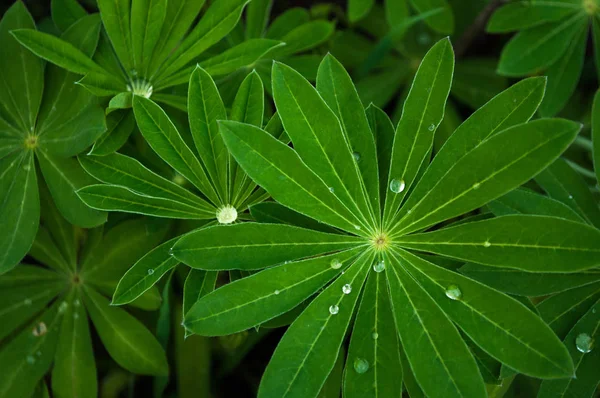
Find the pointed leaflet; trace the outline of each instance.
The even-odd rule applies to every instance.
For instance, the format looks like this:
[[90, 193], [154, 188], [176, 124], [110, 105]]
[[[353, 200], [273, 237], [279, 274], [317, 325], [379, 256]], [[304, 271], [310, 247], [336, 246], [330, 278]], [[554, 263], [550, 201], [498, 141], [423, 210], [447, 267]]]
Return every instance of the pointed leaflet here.
[[579, 12], [568, 18], [521, 31], [511, 39], [502, 51], [498, 67], [498, 73], [508, 76], [519, 76], [534, 73], [553, 64], [565, 53], [570, 43], [571, 38], [579, 32], [583, 24], [587, 24], [587, 15], [583, 12]]
[[32, 152], [16, 152], [0, 160], [0, 218], [4, 227], [0, 231], [0, 274], [12, 268], [24, 257], [34, 241], [38, 227], [40, 210], [37, 182], [34, 159]]
[[123, 305], [135, 300], [157, 283], [164, 274], [179, 264], [179, 261], [172, 256], [170, 252], [172, 246], [180, 237], [175, 238], [163, 243], [150, 251], [141, 258], [130, 268], [127, 271], [120, 280], [114, 293], [111, 305]]
[[[474, 342], [502, 363], [527, 375], [540, 378], [570, 377], [573, 373], [572, 363], [565, 348], [549, 327], [524, 305], [505, 295], [456, 273], [446, 270], [407, 252], [402, 251], [398, 254], [410, 265], [409, 272], [438, 304], [447, 316], [453, 320]], [[447, 289], [455, 285], [460, 291], [458, 300], [453, 300], [447, 297]]]
[[321, 20], [315, 20], [305, 23], [291, 30], [279, 39], [286, 45], [273, 50], [268, 57], [279, 59], [290, 56], [308, 50], [312, 49], [325, 42], [334, 32], [336, 25], [332, 22]]
[[267, 223], [286, 224], [315, 230], [325, 232], [335, 233], [337, 231], [333, 228], [323, 224], [311, 218], [307, 217], [284, 206], [276, 202], [270, 201], [268, 202], [264, 202], [253, 205], [249, 208], [251, 214], [254, 220], [261, 223]]
[[66, 307], [62, 310], [63, 317], [61, 322], [59, 339], [52, 374], [52, 391], [59, 397], [70, 397], [97, 396], [97, 380], [96, 367], [88, 318], [85, 308], [81, 306], [81, 302], [77, 294], [74, 299], [62, 302]]
[[546, 79], [541, 77], [525, 79], [499, 94], [482, 107], [474, 112], [469, 118], [456, 129], [436, 155], [405, 204], [400, 210], [396, 218], [403, 216], [427, 195], [450, 170], [455, 164], [472, 150], [478, 147], [488, 138], [512, 126], [526, 122], [532, 117], [543, 98]]
[[485, 386], [474, 358], [454, 325], [432, 298], [418, 284], [407, 271], [399, 258], [391, 255], [385, 257], [386, 273], [396, 325], [402, 346], [407, 356], [408, 361], [418, 383], [427, 396], [462, 397], [486, 397]]
[[44, 80], [43, 62], [25, 48], [12, 36], [10, 32], [19, 29], [35, 29], [35, 24], [23, 2], [17, 1], [7, 10], [0, 21], [0, 75], [0, 113], [4, 117], [10, 117], [9, 123], [13, 127], [17, 128], [23, 136], [34, 129], [38, 111], [42, 97]]
[[219, 132], [217, 120], [227, 120], [227, 114], [218, 90], [211, 76], [201, 68], [197, 67], [189, 78], [188, 107], [189, 124], [197, 151], [213, 182], [216, 186], [222, 203], [230, 203], [227, 192], [228, 186], [228, 151]]
[[[352, 249], [329, 255], [301, 261], [293, 262], [270, 268], [224, 286], [205, 296], [195, 304], [185, 316], [184, 325], [186, 329], [203, 336], [219, 336], [233, 334], [254, 327], [291, 310], [314, 293], [342, 271], [342, 267], [355, 258], [360, 249]], [[332, 267], [332, 264], [339, 264], [338, 268]]]
[[428, 52], [423, 59], [416, 74], [407, 98], [403, 106], [402, 116], [397, 126], [394, 141], [389, 175], [386, 184], [388, 190], [392, 184], [396, 185], [395, 190], [387, 194], [384, 210], [384, 225], [392, 220], [407, 192], [416, 181], [418, 172], [422, 164], [428, 164], [431, 152], [435, 130], [443, 118], [445, 105], [449, 92], [452, 80], [454, 65], [454, 54], [449, 39], [443, 39], [434, 45]]
[[310, 21], [310, 15], [306, 9], [299, 7], [295, 7], [287, 10], [273, 20], [268, 27], [265, 37], [273, 39], [277, 39], [281, 40], [284, 36], [296, 28]]
[[246, 17], [245, 38], [248, 39], [252, 38], [263, 37], [268, 24], [270, 12], [273, 5], [273, 0], [256, 0], [249, 3], [246, 13]]
[[526, 0], [524, 1], [516, 1], [502, 6], [495, 11], [491, 17], [486, 27], [486, 32], [497, 33], [501, 33], [526, 29], [546, 23], [562, 19], [567, 16], [580, 10], [580, 6], [574, 2], [562, 1], [530, 2]]
[[133, 113], [128, 110], [112, 112], [106, 117], [107, 129], [103, 135], [97, 139], [88, 155], [103, 156], [113, 153], [123, 146], [135, 128], [135, 119]]
[[[390, 119], [384, 111], [372, 104], [366, 109], [366, 113], [372, 133], [375, 139], [376, 145], [379, 181], [388, 181], [388, 176], [390, 167], [391, 155], [395, 131], [392, 123]], [[381, 214], [387, 196], [388, 188], [385, 184], [380, 184], [379, 188], [380, 194], [380, 209], [378, 210]]]
[[195, 186], [215, 204], [220, 203], [219, 199], [200, 162], [186, 144], [180, 135], [176, 128], [167, 115], [160, 107], [150, 100], [136, 95], [133, 100], [133, 108], [138, 126], [142, 134], [148, 143], [156, 153], [180, 174], [190, 181]]
[[103, 343], [111, 357], [122, 367], [134, 373], [149, 375], [166, 375], [168, 371], [168, 364], [164, 351], [153, 335], [147, 330], [145, 326], [121, 308], [110, 306], [108, 300], [91, 288], [86, 288], [84, 296], [86, 307]]
[[278, 263], [359, 246], [363, 240], [354, 236], [330, 234], [279, 224], [242, 223], [232, 225], [216, 226], [193, 231], [183, 236], [174, 246], [172, 252], [177, 259], [194, 268], [209, 270], [252, 270], [264, 268]]
[[468, 223], [432, 232], [409, 235], [399, 238], [397, 242], [399, 246], [425, 251], [492, 266], [513, 268], [531, 272], [570, 272], [588, 269], [600, 265], [600, 231], [587, 225], [558, 218], [541, 216], [521, 215], [508, 215], [487, 220]]
[[371, 9], [374, 5], [374, 0], [348, 0], [348, 17], [350, 22], [354, 22], [358, 21], [367, 15]]
[[[344, 398], [357, 398], [372, 397], [376, 398], [393, 397], [400, 397], [402, 393], [402, 366], [400, 358], [398, 337], [394, 323], [394, 318], [389, 297], [385, 273], [370, 271], [352, 332], [344, 376]], [[356, 365], [364, 364], [366, 360], [368, 367], [366, 372], [357, 372]]]
[[320, 64], [317, 77], [317, 90], [339, 119], [361, 174], [364, 187], [373, 211], [377, 213], [380, 206], [379, 193], [379, 180], [375, 140], [368, 121], [361, 101], [350, 77], [340, 62], [335, 59], [332, 55], [328, 54]]
[[581, 128], [580, 124], [560, 119], [542, 119], [512, 127], [486, 140], [455, 163], [419, 201], [411, 207], [412, 203], [406, 203], [407, 210], [405, 215], [394, 228], [394, 232], [406, 234], [448, 219], [479, 207], [521, 185], [540, 172], [559, 156], [572, 142]]
[[168, 0], [132, 0], [131, 11], [131, 44], [133, 52], [133, 60], [135, 68], [146, 77], [148, 68], [154, 48], [159, 39], [160, 34], [165, 17]]
[[[263, 375], [258, 393], [259, 398], [277, 397], [286, 398], [313, 398], [317, 396], [328, 375], [333, 368], [365, 280], [370, 269], [370, 265], [374, 256], [370, 254], [364, 254], [322, 292], [291, 325], [278, 345]], [[351, 292], [347, 295], [341, 290], [346, 283], [352, 287]], [[300, 340], [304, 344], [297, 344]]]
[[[548, 380], [543, 382], [538, 393], [538, 397], [542, 398], [551, 397], [549, 398], [576, 397], [592, 397], [600, 381], [600, 374], [597, 370], [600, 365], [600, 351], [597, 346], [600, 335], [600, 301], [599, 299], [574, 326], [567, 335], [564, 342], [572, 357], [575, 364], [576, 377], [568, 379]], [[592, 344], [591, 351], [586, 353], [582, 352], [579, 346], [582, 336], [587, 336], [592, 339]]]
[[131, 5], [131, 0], [98, 0], [98, 5], [104, 26], [114, 50], [121, 63], [127, 71], [131, 71], [134, 67], [132, 45], [132, 40], [130, 27], [131, 15], [130, 17]]
[[376, 223], [360, 178], [359, 171], [351, 151], [350, 145], [337, 117], [327, 105], [312, 85], [297, 72], [289, 67], [279, 63], [274, 63], [272, 71], [273, 94], [277, 109], [285, 130], [292, 140], [295, 150], [310, 169], [322, 179], [334, 195], [358, 217], [365, 228]]
[[188, 313], [195, 303], [199, 301], [202, 297], [211, 292], [215, 289], [217, 279], [219, 272], [217, 271], [206, 271], [194, 269], [191, 269], [186, 278], [183, 291], [183, 311], [184, 315]]
[[452, 9], [446, 0], [409, 0], [419, 14], [430, 14], [432, 15], [424, 20], [430, 28], [437, 32], [444, 34], [451, 34], [454, 30], [454, 17], [452, 11]]
[[64, 32], [74, 23], [79, 19], [87, 14], [85, 8], [78, 3], [77, 0], [51, 0], [51, 10], [52, 20], [59, 30]]
[[41, 263], [57, 271], [61, 271], [67, 273], [72, 269], [69, 263], [65, 259], [57, 247], [55, 242], [50, 235], [44, 225], [40, 225], [37, 232], [36, 238], [28, 254], [29, 255]]
[[349, 232], [360, 232], [359, 221], [329, 190], [320, 178], [313, 173], [299, 157], [295, 151], [266, 132], [253, 126], [230, 121], [220, 123], [220, 130], [229, 150], [239, 164], [251, 178], [268, 192], [278, 202], [295, 210], [325, 223], [342, 229]]
[[220, 76], [229, 74], [245, 66], [250, 66], [267, 54], [276, 49], [286, 45], [284, 42], [267, 39], [252, 39], [241, 43], [217, 55], [202, 61], [199, 65], [203, 68], [212, 76]]

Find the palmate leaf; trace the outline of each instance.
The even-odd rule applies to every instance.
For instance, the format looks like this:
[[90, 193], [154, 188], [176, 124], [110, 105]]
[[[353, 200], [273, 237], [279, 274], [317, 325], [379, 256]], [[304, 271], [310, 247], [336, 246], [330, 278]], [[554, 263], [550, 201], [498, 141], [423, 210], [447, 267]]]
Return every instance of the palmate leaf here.
[[[330, 55], [321, 63], [316, 90], [293, 69], [277, 64], [273, 65], [274, 97], [280, 119], [293, 144], [293, 149], [260, 128], [232, 120], [218, 123], [224, 143], [241, 168], [288, 211], [267, 203], [257, 207], [256, 219], [268, 222], [216, 226], [187, 234], [175, 243], [172, 254], [179, 260], [202, 271], [261, 270], [203, 296], [188, 311], [184, 320], [189, 332], [212, 336], [233, 333], [266, 322], [285, 312], [295, 319], [276, 349], [259, 386], [259, 397], [317, 397], [334, 367], [347, 333], [351, 331], [343, 384], [344, 397], [400, 395], [403, 383], [414, 396], [487, 397], [484, 381], [498, 382], [501, 366], [543, 379], [573, 378], [573, 360], [555, 332], [543, 322], [529, 300], [506, 295], [500, 282], [490, 287], [457, 271], [461, 263], [444, 257], [478, 263], [477, 268], [534, 274], [549, 281], [548, 292], [584, 289], [588, 302], [597, 291], [596, 283], [583, 280], [582, 273], [592, 273], [599, 264], [600, 233], [572, 210], [552, 199], [520, 191], [516, 194], [529, 199], [521, 208], [510, 202], [510, 193], [555, 161], [573, 141], [582, 126], [559, 118], [528, 122], [542, 101], [546, 81], [542, 78], [526, 79], [494, 97], [454, 132], [429, 164], [434, 131], [419, 131], [420, 120], [441, 120], [452, 78], [453, 56], [449, 42], [443, 39], [427, 53], [416, 77], [395, 135], [388, 117], [374, 106], [366, 110], [366, 123], [355, 103], [350, 78]], [[376, 169], [365, 173], [352, 157], [356, 143], [375, 142]], [[495, 200], [505, 204], [503, 217], [477, 213], [473, 218], [455, 219]], [[334, 260], [351, 252], [357, 259], [339, 273], [326, 266], [341, 269], [345, 265]], [[384, 201], [384, 223], [380, 223], [380, 209], [369, 199], [378, 195]], [[367, 184], [369, 173], [379, 172], [379, 184]], [[533, 203], [542, 204], [542, 215], [531, 215]], [[404, 186], [389, 183], [403, 174], [407, 175]], [[327, 234], [316, 229], [313, 222], [327, 224]], [[427, 104], [430, 97], [434, 99], [433, 109]]]

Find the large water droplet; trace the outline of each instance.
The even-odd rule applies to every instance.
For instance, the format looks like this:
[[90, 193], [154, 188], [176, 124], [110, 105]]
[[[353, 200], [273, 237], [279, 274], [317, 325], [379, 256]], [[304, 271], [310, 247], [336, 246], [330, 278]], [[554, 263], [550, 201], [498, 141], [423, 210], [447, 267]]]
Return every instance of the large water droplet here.
[[457, 285], [452, 284], [447, 287], [445, 293], [447, 297], [453, 300], [460, 300], [462, 296], [462, 293], [460, 289]]
[[592, 349], [594, 345], [594, 341], [593, 339], [589, 334], [585, 333], [580, 333], [576, 338], [576, 346], [577, 350], [583, 353], [589, 353]]
[[382, 261], [376, 262], [373, 266], [373, 270], [378, 273], [379, 273], [385, 270], [385, 264], [384, 260], [380, 260]]
[[431, 124], [428, 128], [429, 131], [433, 132], [435, 129], [435, 125], [433, 124]]
[[217, 221], [221, 224], [230, 224], [236, 221], [238, 215], [237, 211], [232, 205], [226, 205], [219, 208], [216, 213]]
[[354, 361], [354, 368], [357, 373], [361, 374], [365, 373], [369, 369], [369, 365], [368, 361], [362, 358], [356, 358]]
[[483, 247], [490, 247], [491, 245], [492, 244], [488, 241], [485, 241], [483, 245], [485, 246]]
[[401, 193], [405, 188], [405, 182], [404, 180], [394, 179], [390, 182], [390, 190], [395, 193]]
[[361, 157], [360, 153], [358, 152], [353, 152], [353, 156], [355, 161], [358, 162], [360, 161]]
[[332, 187], [328, 187], [328, 190], [332, 193], [334, 193], [334, 188]]
[[40, 337], [46, 334], [48, 330], [46, 324], [43, 322], [39, 322], [32, 330], [32, 334], [36, 337]]
[[345, 294], [350, 294], [352, 290], [352, 288], [350, 284], [345, 284], [342, 288], [342, 292]]
[[155, 269], [150, 268], [150, 270], [149, 268], [147, 272], [148, 274], [149, 275], [153, 275], [155, 271], [153, 270]]
[[337, 259], [332, 259], [330, 263], [331, 268], [336, 269], [337, 269], [341, 268], [342, 264], [342, 262], [341, 261]]
[[275, 295], [279, 295], [280, 293], [280, 291], [279, 290], [275, 290], [274, 293]]
[[336, 305], [331, 305], [329, 308], [329, 310], [330, 314], [334, 315], [338, 314], [339, 310], [339, 307]]

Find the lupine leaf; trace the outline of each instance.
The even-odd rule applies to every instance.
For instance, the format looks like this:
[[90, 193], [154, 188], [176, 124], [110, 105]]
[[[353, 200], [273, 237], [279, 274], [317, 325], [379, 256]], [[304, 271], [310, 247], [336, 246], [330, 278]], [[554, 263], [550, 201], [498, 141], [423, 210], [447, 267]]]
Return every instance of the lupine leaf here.
[[120, 61], [127, 71], [131, 70], [135, 67], [133, 59], [133, 54], [132, 39], [130, 27], [131, 15], [131, 0], [114, 1], [112, 0], [99, 0], [98, 5], [104, 26], [114, 50]]
[[522, 1], [515, 1], [505, 5], [496, 10], [489, 20], [486, 28], [487, 32], [500, 33], [521, 30], [544, 24], [562, 19], [571, 14], [576, 12], [579, 8], [576, 4], [569, 3], [568, 1], [530, 2], [526, 0]]

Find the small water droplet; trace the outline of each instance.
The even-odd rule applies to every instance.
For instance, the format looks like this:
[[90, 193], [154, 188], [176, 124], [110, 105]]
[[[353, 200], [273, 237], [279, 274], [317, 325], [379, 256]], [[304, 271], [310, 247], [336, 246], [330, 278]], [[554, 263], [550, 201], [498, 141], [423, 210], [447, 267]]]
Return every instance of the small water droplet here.
[[25, 164], [23, 167], [23, 170], [28, 171], [30, 170], [30, 166], [29, 164]]
[[483, 243], [484, 247], [490, 247], [491, 245], [492, 244], [488, 241], [486, 241]]
[[429, 131], [433, 132], [435, 129], [435, 125], [433, 124], [431, 124], [428, 128]]
[[353, 152], [353, 156], [355, 161], [358, 162], [360, 161], [361, 157], [360, 153], [358, 152]]
[[476, 184], [473, 184], [472, 188], [475, 190], [477, 190], [480, 186], [482, 184], [478, 183], [474, 183]]
[[73, 303], [75, 307], [79, 307], [81, 304], [80, 300], [78, 299], [74, 300], [74, 303]]
[[274, 293], [275, 295], [279, 295], [280, 293], [280, 291], [279, 290], [275, 290]]
[[32, 330], [32, 334], [36, 337], [40, 337], [46, 334], [48, 330], [46, 324], [43, 322], [39, 322]]
[[137, 70], [133, 69], [130, 72], [131, 76], [136, 77], [138, 74]]
[[354, 225], [354, 227], [356, 230], [360, 230], [362, 228], [358, 225]]
[[76, 312], [74, 312], [73, 317], [75, 319], [79, 319], [79, 314]]
[[348, 294], [350, 294], [352, 290], [352, 288], [350, 284], [345, 284], [342, 288], [342, 292], [347, 295]]
[[27, 356], [26, 360], [28, 364], [34, 364], [35, 362], [35, 358], [33, 356], [29, 355], [30, 356]]
[[384, 260], [380, 260], [382, 261], [376, 262], [373, 266], [373, 270], [378, 273], [379, 273], [385, 270], [385, 264]]
[[375, 340], [379, 339], [378, 338], [378, 334], [377, 332], [373, 332], [372, 334], [372, 338]]
[[331, 315], [335, 315], [338, 314], [339, 310], [339, 306], [335, 305], [331, 305], [329, 308], [329, 311]]
[[174, 251], [173, 247], [171, 247], [168, 252], [169, 255], [172, 256], [174, 255]]
[[28, 298], [24, 300], [24, 304], [27, 306], [30, 306], [32, 304], [32, 300]]
[[59, 306], [58, 312], [61, 314], [62, 314], [67, 310], [68, 306], [68, 304], [67, 303], [63, 301]]
[[462, 293], [460, 289], [457, 285], [452, 284], [447, 287], [445, 293], [447, 297], [453, 300], [460, 300], [462, 297]]
[[341, 261], [337, 259], [332, 259], [330, 263], [331, 268], [336, 269], [338, 269], [342, 267], [342, 263]]
[[150, 268], [150, 270], [149, 268], [147, 272], [148, 274], [149, 275], [153, 275], [154, 273], [154, 269]]
[[403, 180], [393, 179], [390, 183], [390, 190], [395, 193], [401, 193], [405, 188], [405, 181]]
[[592, 310], [592, 314], [593, 312], [594, 314], [597, 312], [596, 308], [593, 308]]
[[369, 365], [368, 361], [362, 358], [356, 358], [354, 361], [354, 368], [357, 373], [361, 374], [365, 373], [369, 369]]
[[571, 195], [568, 196], [569, 199], [573, 199], [573, 196]]
[[328, 190], [332, 193], [334, 193], [334, 188], [332, 187], [328, 187]]
[[592, 349], [594, 345], [594, 341], [593, 339], [589, 334], [585, 333], [580, 333], [576, 338], [576, 346], [577, 350], [583, 353], [589, 353]]

